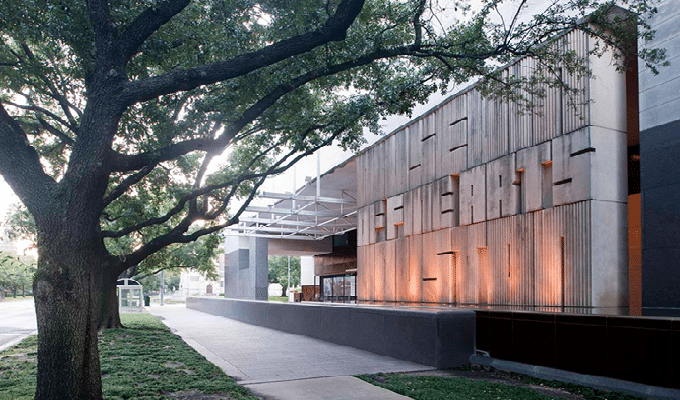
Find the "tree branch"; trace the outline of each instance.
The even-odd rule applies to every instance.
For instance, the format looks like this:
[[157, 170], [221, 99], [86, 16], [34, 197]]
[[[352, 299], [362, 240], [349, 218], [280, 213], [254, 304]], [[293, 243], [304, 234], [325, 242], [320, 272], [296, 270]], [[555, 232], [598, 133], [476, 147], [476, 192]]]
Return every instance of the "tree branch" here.
[[42, 168], [39, 155], [29, 143], [26, 135], [15, 119], [8, 114], [0, 103], [0, 172], [13, 190], [33, 215], [39, 215], [44, 206], [43, 200], [57, 183], [45, 173]]
[[147, 175], [155, 168], [156, 164], [151, 164], [146, 166], [139, 171], [127, 177], [102, 200], [102, 207], [105, 208], [112, 202], [123, 194], [130, 187], [140, 181]]
[[112, 169], [117, 172], [121, 172], [140, 169], [149, 164], [170, 160], [193, 151], [218, 151], [225, 148], [242, 128], [256, 119], [284, 95], [320, 77], [336, 74], [343, 71], [366, 65], [378, 59], [413, 53], [413, 46], [407, 46], [388, 50], [379, 50], [354, 60], [339, 64], [315, 69], [305, 74], [292, 79], [287, 83], [278, 86], [246, 110], [239, 119], [229, 124], [219, 138], [213, 140], [207, 139], [192, 139], [173, 144], [157, 151], [132, 155], [124, 155], [116, 153], [112, 158]]
[[74, 126], [69, 123], [50, 111], [44, 108], [38, 106], [32, 105], [23, 105], [11, 102], [4, 102], [5, 104], [22, 109], [30, 111], [38, 112], [54, 120], [67, 128], [77, 135], [78, 131], [77, 126]]
[[[295, 153], [294, 149], [276, 163], [268, 168], [264, 173], [258, 174], [253, 174], [240, 177], [225, 200], [227, 203], [236, 190], [236, 186], [246, 180], [259, 179], [244, 202], [236, 213], [224, 223], [198, 230], [189, 235], [184, 234], [188, 229], [193, 220], [191, 214], [184, 218], [182, 222], [169, 233], [158, 237], [143, 246], [136, 251], [121, 258], [126, 261], [118, 261], [118, 268], [122, 271], [141, 262], [146, 258], [167, 246], [174, 243], [187, 243], [197, 240], [199, 237], [213, 233], [238, 222], [238, 218], [240, 217], [257, 193], [257, 189], [262, 185], [267, 177], [273, 175], [284, 172], [304, 157], [311, 154], [321, 148], [328, 145], [344, 131], [348, 128], [344, 126], [335, 131], [332, 135], [317, 145], [298, 155], [285, 165], [281, 166], [287, 159]], [[216, 218], [222, 213], [215, 213], [212, 218]], [[225, 187], [229, 185], [219, 185]]]
[[342, 0], [335, 14], [319, 29], [274, 43], [255, 51], [237, 56], [229, 60], [186, 69], [176, 69], [161, 75], [127, 83], [121, 94], [125, 105], [129, 105], [150, 100], [159, 96], [192, 89], [200, 86], [228, 80], [235, 77], [244, 75], [260, 68], [271, 65], [290, 57], [308, 52], [313, 49], [328, 42], [343, 40], [346, 36], [346, 31], [358, 15], [364, 5], [364, 0]]
[[37, 117], [40, 124], [43, 128], [52, 134], [57, 137], [65, 144], [69, 145], [73, 145], [74, 140], [68, 136], [58, 129], [46, 122], [44, 119]]
[[124, 59], [126, 64], [138, 52], [141, 45], [155, 32], [172, 18], [189, 5], [190, 0], [166, 0], [159, 4], [149, 7], [136, 18], [119, 38], [119, 43], [121, 55]]

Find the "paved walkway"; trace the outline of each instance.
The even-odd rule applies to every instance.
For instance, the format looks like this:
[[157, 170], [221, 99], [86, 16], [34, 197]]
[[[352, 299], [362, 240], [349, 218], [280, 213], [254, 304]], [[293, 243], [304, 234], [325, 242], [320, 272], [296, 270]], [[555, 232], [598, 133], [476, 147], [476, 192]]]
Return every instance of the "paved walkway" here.
[[18, 343], [28, 336], [37, 333], [37, 325], [33, 300], [29, 300], [18, 300], [12, 301], [8, 300], [0, 301], [0, 315], [3, 315], [0, 319], [0, 352]]
[[200, 353], [257, 395], [273, 400], [304, 399], [409, 399], [366, 383], [351, 376], [361, 374], [431, 370], [435, 368], [378, 355], [354, 348], [333, 344], [304, 336], [291, 334], [204, 313], [187, 308], [183, 304], [145, 307], [151, 314], [161, 317], [165, 323]]

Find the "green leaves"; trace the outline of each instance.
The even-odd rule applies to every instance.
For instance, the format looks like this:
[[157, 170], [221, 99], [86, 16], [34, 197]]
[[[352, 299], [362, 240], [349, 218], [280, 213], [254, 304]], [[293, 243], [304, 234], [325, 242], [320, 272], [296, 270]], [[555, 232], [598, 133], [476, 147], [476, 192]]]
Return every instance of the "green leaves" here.
[[268, 279], [270, 283], [279, 283], [285, 288], [299, 285], [301, 276], [300, 257], [290, 257], [290, 283], [288, 280], [288, 256], [270, 256], [268, 259]]
[[12, 290], [16, 296], [16, 290], [27, 287], [31, 288], [33, 280], [33, 275], [36, 269], [35, 262], [27, 257], [18, 257], [12, 254], [0, 251], [0, 290]]

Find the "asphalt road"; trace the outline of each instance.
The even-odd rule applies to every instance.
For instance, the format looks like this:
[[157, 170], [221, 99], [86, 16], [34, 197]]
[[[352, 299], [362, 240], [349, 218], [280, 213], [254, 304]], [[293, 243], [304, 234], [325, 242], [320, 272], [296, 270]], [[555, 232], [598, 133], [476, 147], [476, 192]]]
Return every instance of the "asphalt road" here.
[[35, 333], [37, 329], [37, 325], [33, 300], [20, 300], [18, 301], [0, 301], [0, 351], [17, 343], [27, 336]]

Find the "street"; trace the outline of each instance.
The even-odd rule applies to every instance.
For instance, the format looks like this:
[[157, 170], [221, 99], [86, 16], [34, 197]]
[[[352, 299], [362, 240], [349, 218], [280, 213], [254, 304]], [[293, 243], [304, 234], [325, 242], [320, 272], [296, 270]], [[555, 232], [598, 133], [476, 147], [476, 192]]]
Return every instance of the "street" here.
[[0, 301], [0, 351], [17, 343], [25, 337], [36, 332], [37, 325], [33, 300], [20, 300], [18, 301]]

